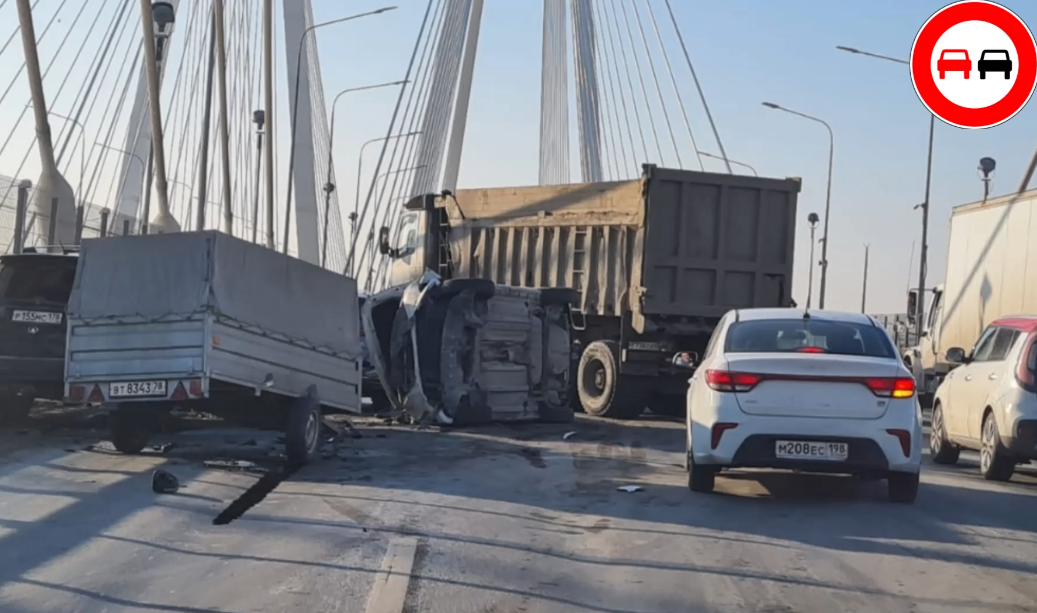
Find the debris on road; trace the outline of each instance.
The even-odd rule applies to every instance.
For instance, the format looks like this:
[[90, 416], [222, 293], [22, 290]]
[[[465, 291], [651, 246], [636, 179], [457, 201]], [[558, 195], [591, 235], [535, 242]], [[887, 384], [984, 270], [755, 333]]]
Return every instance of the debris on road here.
[[171, 494], [176, 493], [179, 489], [180, 485], [176, 476], [162, 469], [158, 469], [153, 473], [152, 482], [152, 489], [155, 493], [166, 494]]
[[636, 492], [643, 491], [643, 487], [636, 485], [625, 485], [617, 487], [617, 491], [620, 491], [628, 493], [632, 493]]
[[259, 472], [264, 473], [268, 471], [261, 467], [254, 462], [242, 460], [218, 459], [204, 460], [203, 465], [207, 468], [232, 471]]
[[572, 437], [578, 433], [575, 431], [568, 431], [570, 432], [566, 432], [562, 437], [562, 440], [568, 440]]

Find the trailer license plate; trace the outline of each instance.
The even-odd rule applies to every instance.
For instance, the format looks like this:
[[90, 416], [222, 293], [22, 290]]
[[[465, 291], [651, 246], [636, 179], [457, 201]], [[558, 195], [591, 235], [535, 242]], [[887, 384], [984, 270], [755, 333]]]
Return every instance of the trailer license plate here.
[[121, 382], [111, 383], [109, 389], [109, 398], [145, 397], [164, 396], [167, 394], [167, 382], [163, 380], [157, 381], [143, 381]]
[[839, 442], [793, 441], [784, 441], [780, 440], [776, 442], [775, 456], [779, 459], [811, 460], [824, 461], [845, 461], [848, 456], [848, 444]]
[[19, 310], [14, 310], [11, 317], [11, 321], [16, 322], [43, 324], [62, 324], [62, 313], [58, 312]]

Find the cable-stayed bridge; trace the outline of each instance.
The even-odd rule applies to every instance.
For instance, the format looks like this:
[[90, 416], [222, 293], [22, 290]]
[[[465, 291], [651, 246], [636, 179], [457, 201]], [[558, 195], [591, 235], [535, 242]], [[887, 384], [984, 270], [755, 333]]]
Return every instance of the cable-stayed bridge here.
[[[18, 179], [32, 180], [25, 243], [70, 242], [99, 233], [102, 219], [114, 234], [218, 228], [336, 270], [351, 272], [372, 288], [383, 282], [384, 264], [373, 245], [377, 227], [394, 227], [403, 202], [414, 195], [456, 188], [485, 0], [430, 0], [420, 3], [421, 17], [408, 63], [390, 80], [341, 92], [393, 86], [400, 90], [384, 137], [367, 142], [377, 149], [377, 161], [352, 196], [337, 191], [339, 173], [351, 173], [352, 164], [337, 165], [331, 154], [335, 113], [322, 79], [318, 48], [323, 27], [359, 19], [373, 19], [395, 7], [373, 7], [366, 12], [337, 6], [330, 18], [315, 22], [311, 0], [0, 0], [0, 137], [0, 215], [0, 248], [12, 251]], [[670, 0], [543, 0], [543, 27], [539, 181], [544, 184], [617, 180], [637, 177], [643, 162], [702, 169], [703, 155], [727, 161]], [[701, 152], [692, 123], [709, 124], [716, 154]]]

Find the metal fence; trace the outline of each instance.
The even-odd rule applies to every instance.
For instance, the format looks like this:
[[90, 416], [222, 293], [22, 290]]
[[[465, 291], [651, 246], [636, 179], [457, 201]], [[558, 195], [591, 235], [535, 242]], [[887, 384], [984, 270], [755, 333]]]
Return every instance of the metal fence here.
[[[18, 181], [0, 174], [0, 253], [8, 253], [13, 250], [14, 230], [16, 223], [16, 216]], [[29, 205], [26, 217], [25, 247], [44, 244], [45, 228], [41, 235], [38, 223], [33, 225], [33, 199], [35, 195], [35, 187], [29, 191]], [[83, 238], [99, 237], [100, 233], [102, 207], [91, 203], [86, 203], [83, 226]], [[123, 235], [128, 228], [130, 233], [138, 233], [138, 221], [133, 217], [112, 212], [109, 217], [108, 234]]]

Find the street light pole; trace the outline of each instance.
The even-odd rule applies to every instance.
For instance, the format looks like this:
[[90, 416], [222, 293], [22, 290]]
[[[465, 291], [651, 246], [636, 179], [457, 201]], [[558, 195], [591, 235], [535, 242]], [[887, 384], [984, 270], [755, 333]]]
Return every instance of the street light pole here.
[[867, 289], [868, 271], [869, 253], [870, 245], [866, 243], [865, 248], [864, 260], [863, 279], [862, 287], [861, 308], [861, 312], [866, 313], [866, 301]]
[[[335, 185], [332, 181], [335, 120], [337, 104], [340, 98], [347, 93], [369, 90], [404, 84], [409, 81], [403, 80], [372, 85], [348, 88], [341, 91], [333, 98], [329, 135], [329, 145], [327, 171], [327, 179], [324, 189], [326, 195], [325, 200], [324, 223], [322, 245], [321, 266], [325, 266], [328, 228], [328, 217], [330, 209], [330, 200], [331, 194], [335, 189]], [[359, 187], [359, 176], [356, 183]]]
[[[922, 211], [922, 230], [919, 267], [918, 298], [916, 302], [916, 318], [915, 325], [917, 338], [920, 339], [924, 327], [923, 322], [925, 311], [925, 291], [927, 271], [927, 241], [930, 201], [935, 116], [930, 112], [929, 124], [925, 194], [924, 200], [920, 207]], [[902, 65], [910, 66], [910, 62], [902, 59], [869, 52], [850, 47], [839, 45], [836, 49], [857, 55], [861, 55], [883, 60]]]
[[720, 156], [701, 151], [695, 151], [700, 156], [718, 160], [731, 164], [744, 167], [750, 170], [754, 176], [759, 176], [754, 167], [750, 165], [730, 159], [726, 159]]
[[322, 27], [382, 13], [396, 9], [398, 7], [392, 6], [311, 25], [304, 30], [300, 36], [294, 87], [291, 128], [290, 135], [290, 150], [284, 234], [283, 252], [287, 254], [290, 234], [291, 203], [293, 190], [296, 141], [296, 133], [298, 114], [298, 103], [301, 73], [301, 64], [306, 36], [315, 30]]
[[810, 229], [810, 250], [808, 276], [808, 290], [806, 308], [809, 312], [812, 304], [813, 278], [815, 265], [814, 260], [814, 256], [816, 241], [815, 237], [816, 227], [819, 221], [816, 213], [811, 212], [808, 217], [808, 222]]
[[827, 253], [829, 238], [829, 230], [832, 176], [834, 152], [834, 136], [830, 124], [816, 117], [786, 108], [771, 102], [762, 102], [763, 106], [773, 109], [782, 111], [822, 124], [828, 132], [830, 144], [829, 153], [824, 221], [824, 225], [822, 233], [821, 276], [820, 283], [819, 308], [824, 310], [826, 293], [827, 265], [828, 267]]
[[407, 133], [394, 135], [387, 137], [381, 137], [369, 140], [363, 143], [360, 148], [360, 152], [358, 158], [358, 163], [356, 179], [356, 192], [354, 210], [349, 216], [351, 223], [352, 231], [355, 235], [357, 218], [359, 211], [359, 202], [363, 155], [365, 149], [368, 145], [397, 138], [409, 138], [413, 136], [420, 135], [422, 131], [415, 131]]

